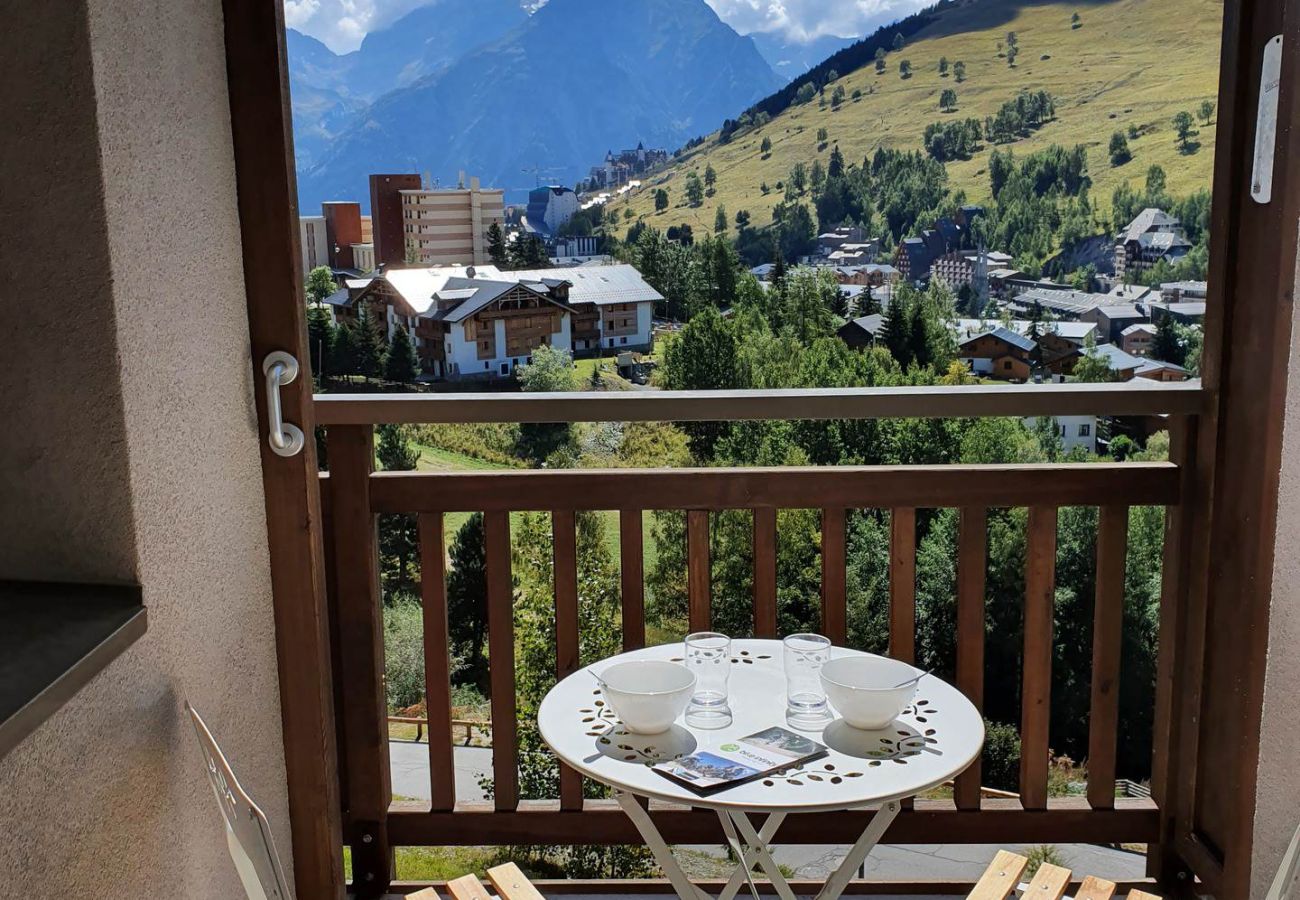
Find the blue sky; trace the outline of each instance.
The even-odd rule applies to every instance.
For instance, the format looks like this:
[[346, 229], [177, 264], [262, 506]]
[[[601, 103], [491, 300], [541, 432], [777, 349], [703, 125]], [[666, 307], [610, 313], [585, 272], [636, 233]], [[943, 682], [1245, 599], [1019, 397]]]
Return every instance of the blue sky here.
[[[790, 41], [805, 42], [829, 34], [848, 37], [860, 37], [880, 26], [909, 14], [931, 0], [706, 0], [730, 26], [744, 34], [757, 31], [779, 32]], [[355, 50], [366, 33], [384, 26], [430, 0], [285, 0], [286, 24], [322, 41], [339, 53]]]

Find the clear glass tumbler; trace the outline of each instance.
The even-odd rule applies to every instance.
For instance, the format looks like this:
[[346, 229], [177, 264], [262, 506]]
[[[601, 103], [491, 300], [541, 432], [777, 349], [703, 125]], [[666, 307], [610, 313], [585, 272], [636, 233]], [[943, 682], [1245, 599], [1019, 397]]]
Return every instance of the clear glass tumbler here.
[[821, 667], [830, 659], [831, 641], [822, 635], [804, 633], [791, 635], [783, 640], [784, 667], [787, 685], [787, 725], [800, 730], [820, 730], [832, 720], [826, 694], [820, 680]]
[[732, 714], [729, 704], [728, 682], [731, 666], [731, 639], [725, 635], [712, 632], [701, 632], [688, 635], [685, 640], [685, 664], [696, 676], [695, 691], [685, 714], [685, 721], [690, 726], [703, 729], [721, 729], [731, 724]]

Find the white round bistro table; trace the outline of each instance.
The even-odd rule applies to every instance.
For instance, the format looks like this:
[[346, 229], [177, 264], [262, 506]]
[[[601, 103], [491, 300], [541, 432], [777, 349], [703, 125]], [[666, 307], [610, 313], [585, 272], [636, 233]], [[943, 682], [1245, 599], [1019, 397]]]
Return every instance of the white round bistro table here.
[[[708, 896], [685, 875], [638, 797], [714, 810], [740, 863], [718, 900], [732, 900], [756, 863], [764, 871], [783, 900], [795, 900], [795, 895], [772, 858], [769, 847], [786, 814], [877, 808], [857, 842], [817, 896], [819, 900], [836, 900], [899, 811], [899, 801], [938, 786], [964, 770], [978, 756], [984, 740], [983, 720], [978, 711], [956, 688], [931, 675], [922, 679], [914, 701], [887, 729], [861, 732], [837, 717], [820, 732], [801, 732], [827, 746], [828, 755], [784, 772], [702, 796], [652, 770], [651, 765], [724, 744], [772, 726], [785, 726], [785, 682], [781, 641], [740, 639], [732, 641], [732, 669], [729, 685], [733, 724], [718, 730], [694, 729], [679, 720], [665, 734], [638, 735], [627, 732], [603, 699], [594, 675], [609, 665], [628, 660], [682, 660], [683, 646], [675, 643], [625, 653], [580, 670], [559, 682], [545, 697], [538, 712], [540, 734], [559, 759], [583, 775], [610, 786], [682, 900], [707, 900]], [[760, 830], [754, 828], [749, 814], [768, 814]], [[869, 655], [837, 646], [831, 656]]]

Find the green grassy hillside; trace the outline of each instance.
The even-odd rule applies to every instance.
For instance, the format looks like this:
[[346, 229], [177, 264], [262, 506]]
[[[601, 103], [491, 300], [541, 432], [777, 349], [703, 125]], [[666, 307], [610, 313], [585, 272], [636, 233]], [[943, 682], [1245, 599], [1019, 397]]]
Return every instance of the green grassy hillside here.
[[[1020, 90], [1048, 90], [1056, 99], [1057, 118], [1026, 139], [1007, 145], [1019, 155], [1054, 144], [1087, 146], [1095, 199], [1108, 205], [1112, 190], [1124, 180], [1140, 187], [1149, 164], [1158, 163], [1167, 170], [1169, 191], [1181, 195], [1211, 184], [1214, 120], [1205, 128], [1197, 117], [1192, 153], [1181, 153], [1170, 119], [1179, 111], [1195, 112], [1202, 101], [1216, 99], [1223, 0], [1119, 0], [1089, 3], [1025, 3], [1012, 0], [968, 0], [947, 9], [899, 51], [889, 52], [883, 75], [872, 64], [845, 75], [825, 89], [825, 109], [816, 100], [787, 109], [764, 126], [719, 145], [716, 134], [664, 171], [651, 176], [639, 193], [613, 207], [622, 219], [624, 207], [658, 228], [686, 222], [697, 229], [712, 230], [716, 205], [724, 205], [731, 220], [739, 209], [749, 209], [755, 225], [765, 225], [782, 195], [774, 185], [786, 179], [795, 162], [827, 161], [831, 145], [838, 144], [848, 163], [858, 164], [879, 146], [919, 150], [928, 123], [991, 115]], [[992, 146], [988, 144], [970, 160], [947, 163], [951, 187], [964, 189], [973, 202], [989, 197], [986, 163]], [[686, 204], [684, 182], [687, 171], [703, 173], [710, 164], [717, 173], [716, 194], [694, 209]], [[1138, 127], [1141, 136], [1129, 140], [1132, 161], [1112, 169], [1106, 149], [1112, 132]], [[1020, 51], [1014, 68], [997, 52], [1008, 31], [1016, 31]], [[940, 58], [965, 62], [965, 82], [937, 72]], [[957, 109], [946, 114], [939, 109], [940, 92], [947, 87], [957, 91]], [[665, 212], [654, 211], [654, 193], [659, 186], [668, 189], [671, 203]], [[836, 110], [830, 106], [834, 86], [843, 85], [849, 98]], [[900, 78], [899, 62], [911, 61], [912, 77]], [[830, 142], [822, 149], [816, 135], [824, 126]], [[766, 136], [773, 144], [765, 159], [759, 147]], [[1078, 28], [1071, 27], [1071, 15], [1082, 17]]]

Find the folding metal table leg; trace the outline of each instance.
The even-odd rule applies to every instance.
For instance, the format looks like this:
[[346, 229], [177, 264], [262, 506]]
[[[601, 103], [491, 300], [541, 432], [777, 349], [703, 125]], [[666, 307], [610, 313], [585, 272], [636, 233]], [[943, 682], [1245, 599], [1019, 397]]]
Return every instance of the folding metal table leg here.
[[682, 869], [648, 813], [637, 801], [636, 796], [620, 791], [614, 791], [617, 801], [637, 829], [681, 900], [712, 900], [708, 894], [693, 884]]
[[[758, 834], [756, 843], [766, 847], [772, 840], [787, 814], [778, 812], [769, 814]], [[733, 900], [740, 888], [745, 882], [748, 869], [742, 870], [738, 868], [733, 874], [727, 884], [719, 895], [718, 900]], [[734, 818], [725, 813], [719, 812], [719, 816], [725, 831]], [[752, 829], [746, 818], [744, 823]]]
[[782, 900], [796, 900], [794, 892], [770, 853], [769, 845], [785, 813], [772, 813], [761, 830], [757, 832], [744, 812], [732, 812], [728, 814], [738, 830], [744, 843], [748, 844], [753, 856], [765, 873]]
[[881, 806], [872, 818], [861, 836], [850, 849], [849, 853], [830, 877], [818, 894], [816, 900], [838, 900], [857, 870], [877, 843], [900, 810], [900, 802], [892, 801]]

